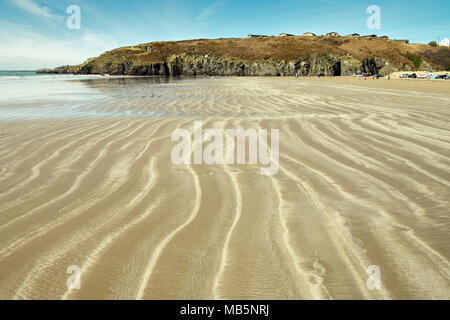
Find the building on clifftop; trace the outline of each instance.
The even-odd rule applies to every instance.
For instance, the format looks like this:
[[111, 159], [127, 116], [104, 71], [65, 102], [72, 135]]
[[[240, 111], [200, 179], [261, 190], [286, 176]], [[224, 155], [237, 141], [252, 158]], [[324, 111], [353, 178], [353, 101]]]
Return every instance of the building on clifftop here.
[[266, 35], [260, 35], [250, 34], [249, 33], [248, 38], [256, 38], [265, 37], [269, 37]]

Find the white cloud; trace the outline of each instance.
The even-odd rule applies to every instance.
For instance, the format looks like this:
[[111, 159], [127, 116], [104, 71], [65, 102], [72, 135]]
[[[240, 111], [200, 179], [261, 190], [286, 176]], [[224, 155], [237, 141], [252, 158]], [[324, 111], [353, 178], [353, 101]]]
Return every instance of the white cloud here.
[[28, 12], [37, 16], [48, 18], [58, 17], [57, 16], [57, 15], [51, 13], [49, 9], [46, 7], [40, 6], [32, 0], [12, 0], [12, 3], [16, 6]]
[[204, 20], [214, 15], [225, 5], [225, 1], [224, 0], [220, 0], [215, 2], [209, 6], [203, 9], [199, 15], [197, 17], [198, 20]]
[[8, 45], [1, 47], [0, 54], [0, 70], [11, 69], [35, 69], [49, 67], [54, 67], [64, 65], [74, 65], [82, 63], [88, 58], [99, 55], [105, 51], [118, 47], [118, 44], [110, 37], [106, 35], [92, 32], [85, 29], [84, 34], [80, 37], [64, 40], [52, 38], [36, 33], [31, 29], [26, 26], [14, 24], [0, 19], [0, 42]]

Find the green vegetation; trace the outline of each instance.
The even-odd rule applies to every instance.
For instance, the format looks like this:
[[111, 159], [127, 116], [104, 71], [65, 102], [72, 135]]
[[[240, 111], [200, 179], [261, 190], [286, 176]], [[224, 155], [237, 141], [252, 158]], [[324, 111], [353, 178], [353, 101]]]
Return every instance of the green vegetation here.
[[436, 41], [432, 41], [428, 43], [429, 46], [434, 47], [438, 47], [438, 43]]
[[411, 60], [414, 64], [417, 69], [419, 69], [422, 64], [423, 60], [421, 57], [414, 54], [410, 54], [409, 56], [409, 60]]

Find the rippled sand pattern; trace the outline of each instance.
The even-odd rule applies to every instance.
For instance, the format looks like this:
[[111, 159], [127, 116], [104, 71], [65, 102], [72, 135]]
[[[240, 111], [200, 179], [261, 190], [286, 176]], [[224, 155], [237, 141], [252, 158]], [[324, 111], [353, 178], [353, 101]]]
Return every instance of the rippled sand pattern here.
[[[72, 82], [92, 92], [89, 99], [72, 97], [72, 101], [56, 104], [51, 99], [47, 104], [18, 103], [1, 106], [0, 137], [0, 299], [450, 299], [450, 82], [385, 82], [327, 79], [248, 78], [217, 78], [154, 84], [118, 79]], [[205, 128], [280, 129], [280, 172], [274, 176], [259, 176], [259, 166], [215, 165], [176, 166], [171, 163], [171, 134], [177, 128], [193, 129], [194, 120], [202, 120]], [[73, 264], [82, 268], [81, 290], [67, 290], [67, 268]], [[366, 269], [372, 265], [381, 267], [382, 290], [368, 290]], [[31, 107], [35, 116], [27, 120], [25, 113]]]

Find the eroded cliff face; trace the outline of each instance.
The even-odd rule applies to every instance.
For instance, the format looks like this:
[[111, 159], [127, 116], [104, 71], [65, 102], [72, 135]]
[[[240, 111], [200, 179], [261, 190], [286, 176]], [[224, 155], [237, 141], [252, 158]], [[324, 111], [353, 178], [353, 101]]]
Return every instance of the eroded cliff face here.
[[164, 62], [137, 64], [131, 61], [119, 63], [98, 61], [94, 59], [80, 66], [67, 68], [67, 73], [82, 74], [140, 75], [171, 76], [196, 76], [205, 74], [213, 76], [314, 76], [320, 73], [326, 76], [345, 76], [360, 72], [365, 72], [373, 74], [383, 71], [398, 71], [394, 68], [388, 68], [389, 62], [376, 58], [360, 61], [349, 56], [345, 57], [334, 56], [320, 57], [311, 57], [291, 62], [267, 60], [255, 62], [248, 62], [235, 59], [202, 55], [183, 54], [183, 55], [172, 56]]
[[[106, 52], [98, 57], [89, 59], [81, 65], [62, 68], [64, 73], [88, 74], [137, 75], [173, 76], [197, 76], [202, 74], [221, 76], [296, 76], [313, 76], [320, 73], [327, 76], [346, 76], [358, 72], [386, 74], [401, 70], [406, 71], [418, 70], [417, 61], [421, 62], [420, 69], [433, 71], [433, 68], [440, 69], [445, 68], [446, 62], [445, 57], [450, 54], [450, 50], [439, 51], [439, 57], [431, 51], [434, 49], [426, 45], [408, 45], [385, 39], [378, 39], [366, 37], [353, 38], [347, 37], [266, 37], [254, 39], [231, 38], [221, 39], [203, 39], [178, 41], [155, 42], [119, 48]], [[62, 70], [54, 70], [60, 74]]]

